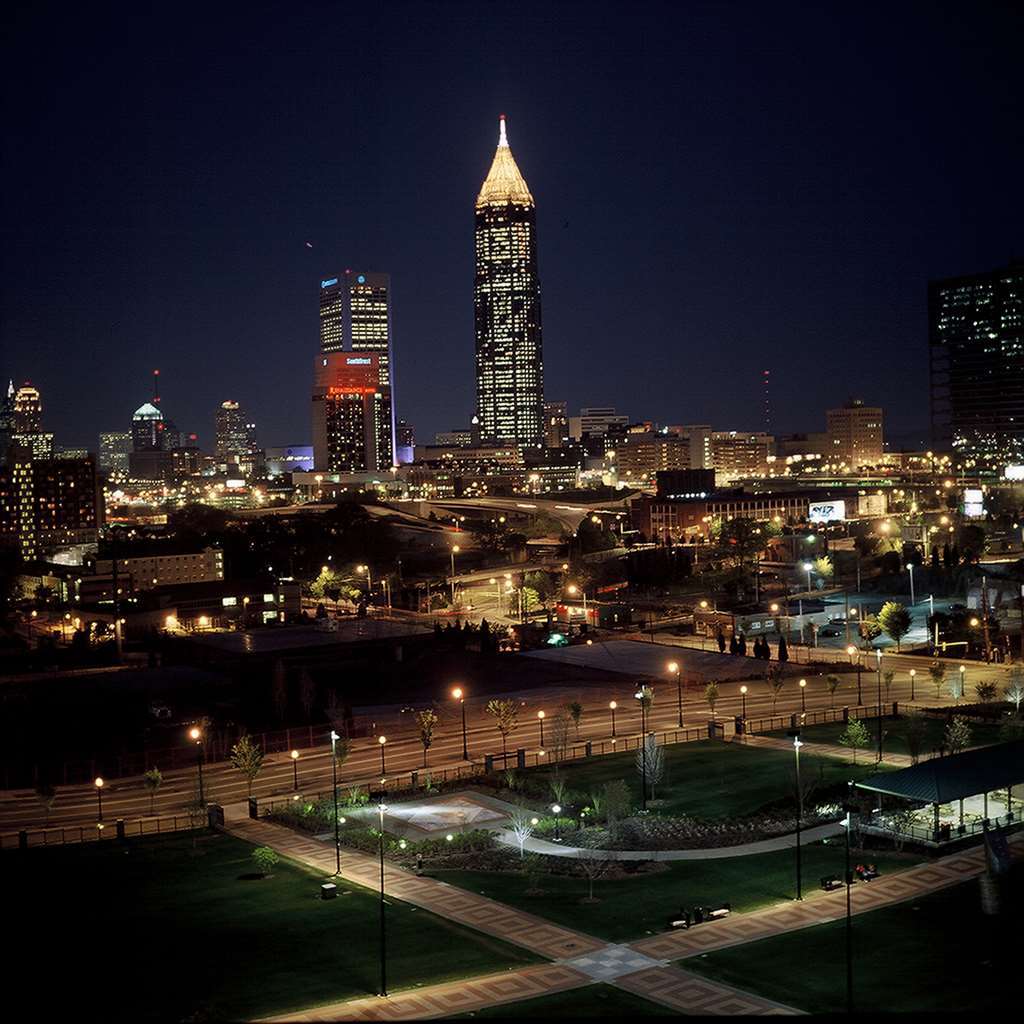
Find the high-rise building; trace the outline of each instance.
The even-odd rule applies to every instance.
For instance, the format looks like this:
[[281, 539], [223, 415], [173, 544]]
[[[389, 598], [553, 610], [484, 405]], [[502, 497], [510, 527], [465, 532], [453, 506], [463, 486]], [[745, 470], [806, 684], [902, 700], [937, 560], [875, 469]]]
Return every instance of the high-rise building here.
[[132, 449], [132, 436], [130, 432], [105, 432], [99, 434], [98, 459], [98, 468], [112, 475], [127, 475], [129, 468], [129, 455]]
[[240, 463], [249, 461], [256, 447], [255, 436], [255, 424], [246, 422], [246, 418], [237, 401], [225, 400], [218, 409], [215, 418], [215, 456], [218, 463]]
[[14, 408], [15, 390], [13, 384], [13, 380], [9, 380], [8, 386], [0, 403], [0, 459], [2, 459], [15, 431], [14, 420]]
[[146, 402], [133, 413], [131, 427], [132, 449], [135, 452], [164, 450], [163, 436], [164, 430], [164, 418], [162, 412], [152, 403]]
[[322, 280], [320, 284], [320, 347], [323, 354], [342, 352], [372, 353], [377, 367], [376, 398], [373, 407], [376, 457], [379, 462], [369, 469], [389, 469], [396, 464], [394, 400], [394, 374], [390, 306], [390, 277], [387, 273], [355, 272], [347, 269], [342, 276]]
[[875, 466], [882, 462], [884, 452], [883, 435], [883, 413], [881, 408], [864, 406], [861, 400], [855, 398], [841, 408], [827, 410], [827, 458], [831, 464], [845, 464], [852, 472], [866, 466]]
[[1024, 262], [1015, 262], [1007, 267], [984, 273], [931, 282], [928, 289], [932, 434], [935, 449], [994, 464], [1024, 461]]
[[14, 433], [24, 435], [39, 433], [42, 429], [42, 405], [40, 392], [28, 382], [15, 391], [13, 402], [14, 426]]
[[499, 141], [492, 165], [475, 202], [475, 241], [476, 263], [474, 292], [477, 396], [477, 412], [483, 442], [538, 447], [544, 442], [543, 406], [544, 402], [541, 313], [534, 200], [516, 164], [507, 141], [504, 114], [499, 119]]
[[71, 544], [95, 543], [102, 516], [101, 496], [97, 488], [95, 469], [92, 458], [36, 460], [26, 446], [15, 446], [6, 465], [0, 466], [0, 541], [16, 547], [25, 560], [37, 558], [48, 548]]
[[545, 447], [550, 448], [560, 448], [567, 442], [569, 434], [569, 421], [566, 402], [544, 402], [544, 419]]
[[716, 431], [711, 434], [711, 445], [713, 464], [717, 481], [721, 482], [748, 477], [764, 476], [768, 467], [768, 456], [773, 453], [774, 438], [770, 435], [760, 432]]
[[415, 433], [413, 425], [400, 419], [396, 426], [396, 465], [407, 465], [413, 462], [415, 447]]
[[378, 406], [383, 400], [379, 388], [379, 364], [377, 355], [338, 351], [319, 355], [315, 361], [312, 413], [314, 464], [316, 471], [339, 473], [389, 470], [393, 464], [390, 449], [380, 453], [378, 447], [379, 435], [376, 429], [380, 416]]

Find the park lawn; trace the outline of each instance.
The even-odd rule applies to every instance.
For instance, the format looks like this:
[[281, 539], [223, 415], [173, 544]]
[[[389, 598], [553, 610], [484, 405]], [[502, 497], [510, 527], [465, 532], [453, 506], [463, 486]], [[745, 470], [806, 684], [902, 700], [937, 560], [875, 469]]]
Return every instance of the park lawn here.
[[[447, 870], [432, 872], [437, 878], [571, 928], [615, 942], [631, 941], [666, 929], [666, 918], [680, 909], [728, 901], [735, 912], [745, 912], [795, 897], [795, 851], [791, 849], [763, 854], [726, 858], [665, 862], [668, 870], [614, 880], [597, 880], [593, 888], [598, 904], [581, 903], [588, 893], [588, 881], [583, 877], [541, 875], [542, 894], [527, 895], [527, 877], [518, 874]], [[816, 889], [824, 875], [843, 875], [844, 851], [838, 839], [802, 847], [802, 875], [805, 892]], [[879, 853], [871, 855], [881, 872], [890, 873], [913, 865], [914, 856]]]
[[606, 984], [592, 984], [584, 987], [457, 1015], [456, 1019], [523, 1019], [530, 1016], [561, 1018], [626, 1017], [639, 1016], [679, 1016], [676, 1011]]
[[[1019, 866], [1011, 877], [1009, 910], [1001, 917], [987, 917], [981, 912], [979, 883], [976, 879], [923, 898], [857, 916], [853, 920], [854, 1008], [859, 1014], [902, 1012], [925, 1013], [972, 1012], [979, 1020], [984, 1014], [1009, 1009], [1020, 1002], [1015, 987], [1019, 943], [1017, 933], [1024, 883]], [[839, 921], [681, 960], [682, 967], [812, 1013], [837, 1013], [846, 1009], [845, 922]]]
[[[746, 746], [742, 743], [706, 740], [664, 746], [664, 778], [655, 788], [655, 801], [651, 811], [666, 815], [687, 815], [703, 819], [733, 818], [754, 814], [765, 806], [789, 799], [794, 801], [794, 756], [788, 751]], [[559, 763], [558, 769], [572, 791], [578, 792], [583, 801], [605, 783], [619, 779], [625, 780], [632, 790], [634, 805], [640, 805], [640, 774], [636, 766], [636, 751]], [[840, 759], [808, 756], [801, 759], [801, 771], [805, 779], [818, 776], [820, 766], [822, 786], [864, 778], [875, 769], [867, 761], [855, 767]], [[550, 779], [554, 768], [544, 767], [520, 772], [527, 777]]]
[[[6, 918], [15, 931], [4, 963], [8, 978], [37, 979], [33, 984], [9, 985], [8, 999], [23, 999], [22, 1011], [10, 1019], [80, 1015], [88, 1002], [105, 1018], [180, 1020], [202, 1013], [202, 1019], [245, 1019], [376, 993], [379, 980], [378, 901], [375, 894], [343, 882], [336, 900], [319, 900], [320, 875], [283, 859], [266, 880], [243, 879], [253, 873], [250, 844], [223, 834], [200, 833], [194, 854], [191, 837], [180, 836], [7, 853], [2, 889]], [[387, 907], [388, 987], [395, 990], [541, 962], [537, 956], [392, 899]], [[40, 971], [47, 962], [60, 970], [56, 989], [40, 984]]]
[[[883, 752], [906, 755], [910, 754], [906, 741], [906, 719], [903, 715], [896, 718], [890, 717], [883, 719]], [[836, 745], [846, 726], [841, 721], [807, 726], [801, 731], [801, 738], [808, 742]], [[925, 732], [920, 751], [921, 757], [927, 758], [936, 753], [943, 741], [947, 721], [937, 718], [925, 718]], [[999, 725], [972, 723], [970, 724], [971, 746], [991, 745], [999, 742]], [[877, 749], [877, 718], [863, 720], [870, 739], [868, 747], [858, 753], [858, 759], [870, 760]], [[776, 731], [765, 735], [787, 738], [787, 731]]]

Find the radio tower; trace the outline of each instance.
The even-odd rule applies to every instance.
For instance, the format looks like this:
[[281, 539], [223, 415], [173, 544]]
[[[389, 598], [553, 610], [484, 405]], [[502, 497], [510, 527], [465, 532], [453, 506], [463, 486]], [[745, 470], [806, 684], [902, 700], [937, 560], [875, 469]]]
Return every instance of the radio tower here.
[[772, 434], [771, 421], [771, 415], [769, 387], [770, 370], [766, 369], [762, 373], [763, 381], [764, 403], [764, 416], [765, 432], [770, 435]]
[[153, 405], [159, 407], [160, 400], [159, 391], [159, 376], [160, 372], [158, 368], [153, 371]]

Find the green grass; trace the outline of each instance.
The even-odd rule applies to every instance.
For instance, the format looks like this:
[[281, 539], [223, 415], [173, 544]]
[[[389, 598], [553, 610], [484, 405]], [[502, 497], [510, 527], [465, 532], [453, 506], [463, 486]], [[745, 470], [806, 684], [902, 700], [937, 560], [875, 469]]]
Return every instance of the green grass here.
[[[4, 963], [8, 978], [27, 982], [9, 986], [8, 999], [24, 999], [23, 1017], [79, 1015], [88, 1004], [99, 1005], [104, 1018], [180, 1020], [200, 1010], [210, 1019], [243, 1019], [376, 993], [379, 979], [378, 902], [375, 894], [342, 883], [335, 901], [317, 899], [321, 876], [284, 860], [266, 880], [242, 880], [253, 871], [250, 845], [226, 835], [201, 834], [195, 855], [190, 837], [136, 840], [5, 854], [2, 890], [10, 942]], [[539, 962], [534, 955], [394, 900], [387, 908], [389, 989], [395, 990]]]
[[596, 984], [581, 988], [463, 1014], [455, 1019], [521, 1019], [535, 1015], [546, 1018], [577, 1018], [655, 1016], [679, 1016], [674, 1010], [641, 998], [610, 985]]
[[[1019, 1002], [1015, 986], [1019, 944], [1017, 934], [1023, 887], [1020, 869], [1016, 870], [1009, 911], [1002, 917], [987, 917], [981, 912], [978, 880], [972, 881], [927, 897], [853, 918], [854, 1008], [860, 1014], [899, 1012], [928, 1013], [973, 1012], [976, 1016], [1007, 1009]], [[683, 960], [683, 967], [812, 1013], [843, 1012], [846, 998], [845, 922], [840, 921]]]
[[[890, 718], [883, 719], [883, 753], [910, 755], [906, 740], [906, 717]], [[842, 721], [809, 726], [802, 730], [802, 739], [808, 742], [836, 744], [845, 727]], [[923, 758], [929, 757], [942, 745], [946, 724], [945, 720], [927, 718], [920, 753]], [[971, 745], [976, 746], [993, 744], [999, 742], [999, 725], [970, 723]], [[870, 760], [877, 749], [877, 719], [864, 719], [870, 739], [869, 747], [858, 753], [858, 759]], [[786, 737], [786, 731], [776, 731], [765, 735]]]
[[[542, 876], [543, 894], [527, 895], [528, 882], [524, 875], [465, 871], [431, 871], [442, 880], [561, 924], [615, 942], [627, 941], [665, 930], [667, 916], [683, 907], [728, 901], [738, 913], [793, 898], [795, 891], [795, 851], [785, 850], [743, 857], [669, 862], [667, 871], [620, 879], [596, 881], [593, 891], [600, 902], [593, 904], [580, 902], [588, 893], [588, 882], [584, 877]], [[805, 891], [818, 887], [822, 876], [843, 873], [844, 851], [837, 839], [828, 844], [818, 843], [802, 848], [802, 872]], [[915, 858], [879, 853], [871, 855], [881, 872], [888, 873], [909, 866]]]
[[[793, 796], [794, 756], [787, 751], [750, 747], [737, 742], [702, 741], [664, 746], [665, 779], [655, 788], [656, 812], [667, 815], [688, 815], [705, 819], [740, 817], [753, 814], [765, 806]], [[623, 778], [631, 787], [636, 805], [640, 804], [640, 774], [635, 767], [635, 752], [562, 763], [558, 768], [570, 788], [585, 797], [610, 781]], [[827, 786], [866, 776], [875, 769], [867, 763], [854, 767], [839, 759], [807, 757], [801, 759], [801, 770], [805, 780], [817, 776], [820, 766], [822, 784]], [[520, 773], [528, 778], [550, 779], [553, 769], [545, 767]]]

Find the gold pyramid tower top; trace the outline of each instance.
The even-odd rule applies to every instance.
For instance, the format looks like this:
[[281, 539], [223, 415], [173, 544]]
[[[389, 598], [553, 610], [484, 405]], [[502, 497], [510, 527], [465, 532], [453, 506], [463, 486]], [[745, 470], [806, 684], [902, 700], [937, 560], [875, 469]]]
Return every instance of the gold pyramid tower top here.
[[534, 201], [513, 157], [507, 140], [505, 115], [501, 114], [499, 120], [499, 139], [497, 149], [489, 172], [482, 186], [476, 201], [476, 209], [490, 205], [515, 204], [533, 206]]

